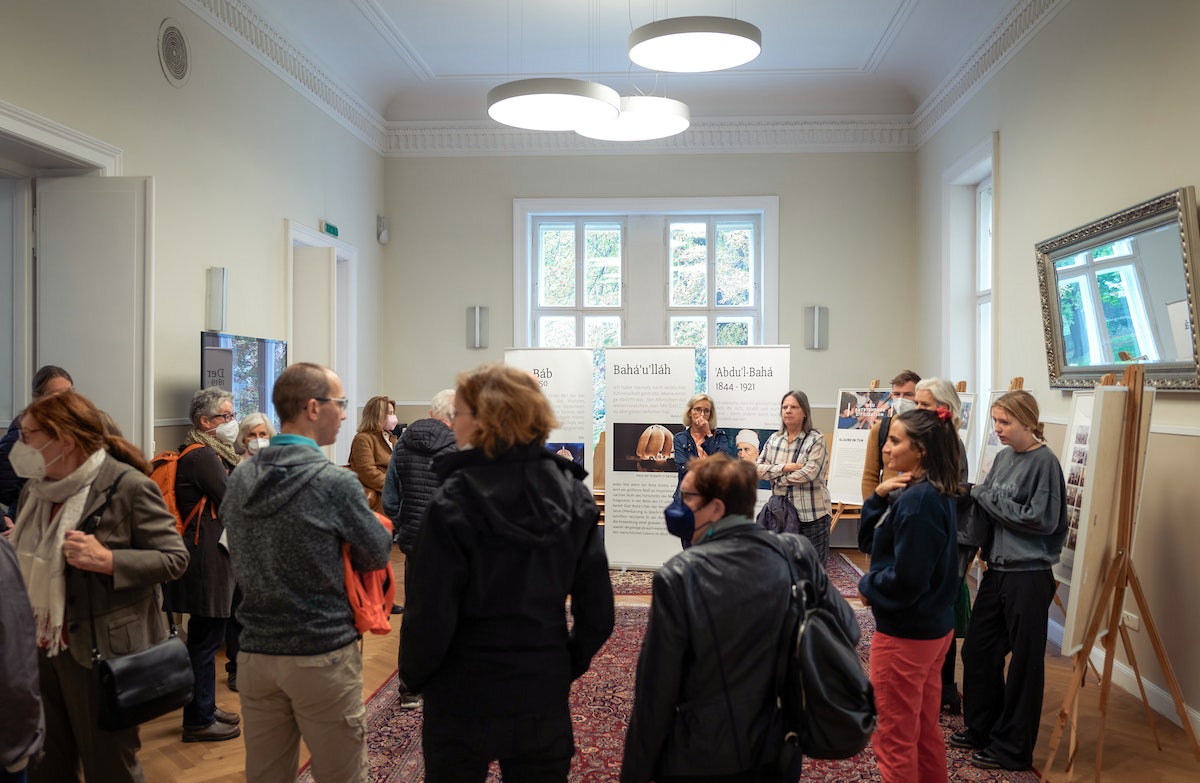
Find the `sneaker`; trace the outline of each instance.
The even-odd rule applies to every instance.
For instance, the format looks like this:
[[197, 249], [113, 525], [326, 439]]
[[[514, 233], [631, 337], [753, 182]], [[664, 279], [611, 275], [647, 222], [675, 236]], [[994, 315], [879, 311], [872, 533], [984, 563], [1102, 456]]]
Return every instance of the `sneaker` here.
[[239, 737], [241, 732], [240, 726], [227, 724], [215, 720], [209, 726], [197, 729], [184, 728], [182, 734], [182, 742], [210, 742], [230, 740]]
[[956, 748], [977, 750], [981, 749], [985, 746], [976, 740], [975, 736], [969, 728], [964, 728], [953, 733], [949, 739], [949, 744]]
[[399, 707], [402, 709], [418, 709], [422, 707], [423, 703], [422, 697], [417, 694], [411, 693], [405, 693], [400, 696]]

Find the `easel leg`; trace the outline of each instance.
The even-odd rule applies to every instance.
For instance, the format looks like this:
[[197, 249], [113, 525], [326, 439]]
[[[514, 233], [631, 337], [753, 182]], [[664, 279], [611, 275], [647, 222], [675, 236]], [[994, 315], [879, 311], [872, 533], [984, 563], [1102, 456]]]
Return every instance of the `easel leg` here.
[[1156, 723], [1149, 705], [1143, 682], [1125, 624], [1120, 624], [1120, 632], [1127, 659], [1134, 671], [1148, 723], [1150, 727], [1158, 750], [1162, 750], [1161, 740], [1157, 731]]

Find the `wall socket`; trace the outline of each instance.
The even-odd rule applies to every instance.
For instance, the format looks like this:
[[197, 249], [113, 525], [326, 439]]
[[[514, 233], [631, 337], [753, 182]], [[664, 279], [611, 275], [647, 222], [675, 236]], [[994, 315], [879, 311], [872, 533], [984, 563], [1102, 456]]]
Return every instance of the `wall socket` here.
[[1122, 621], [1126, 628], [1132, 631], [1140, 631], [1140, 618], [1131, 612], [1125, 611], [1122, 614]]

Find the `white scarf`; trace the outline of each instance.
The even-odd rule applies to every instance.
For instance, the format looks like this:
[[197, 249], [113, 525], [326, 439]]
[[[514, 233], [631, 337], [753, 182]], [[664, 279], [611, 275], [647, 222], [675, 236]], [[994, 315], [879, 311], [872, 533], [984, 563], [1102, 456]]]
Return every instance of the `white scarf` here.
[[[66, 647], [63, 636], [66, 600], [65, 560], [63, 550], [66, 532], [78, 526], [92, 484], [107, 455], [102, 448], [91, 455], [73, 472], [58, 480], [39, 479], [27, 481], [28, 497], [21, 505], [11, 538], [34, 612], [38, 646], [46, 650], [48, 656], [53, 656]], [[55, 503], [63, 504], [57, 516], [51, 516]]]

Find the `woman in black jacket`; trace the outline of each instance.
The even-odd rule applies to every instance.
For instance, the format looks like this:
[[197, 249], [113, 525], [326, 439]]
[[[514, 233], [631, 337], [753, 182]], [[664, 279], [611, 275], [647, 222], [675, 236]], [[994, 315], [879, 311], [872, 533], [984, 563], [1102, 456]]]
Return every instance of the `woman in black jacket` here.
[[[489, 762], [499, 758], [505, 780], [566, 780], [574, 745], [568, 698], [571, 681], [583, 674], [613, 629], [614, 609], [607, 560], [597, 524], [600, 514], [584, 484], [582, 468], [547, 451], [543, 445], [556, 420], [537, 382], [528, 372], [495, 363], [458, 377], [453, 429], [460, 451], [439, 456], [433, 464], [442, 482], [418, 534], [402, 631], [401, 676], [408, 688], [424, 697], [423, 746], [427, 783], [485, 780]], [[568, 629], [565, 604], [569, 595], [573, 624]]]

